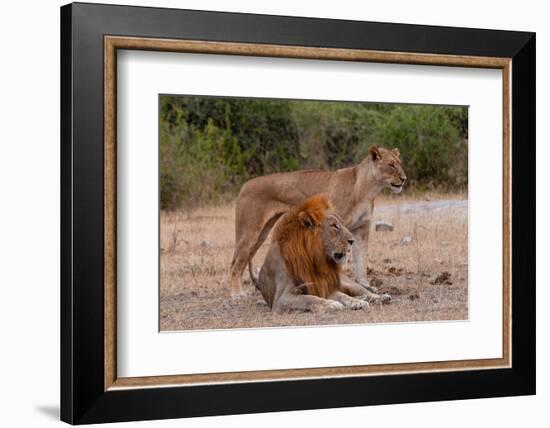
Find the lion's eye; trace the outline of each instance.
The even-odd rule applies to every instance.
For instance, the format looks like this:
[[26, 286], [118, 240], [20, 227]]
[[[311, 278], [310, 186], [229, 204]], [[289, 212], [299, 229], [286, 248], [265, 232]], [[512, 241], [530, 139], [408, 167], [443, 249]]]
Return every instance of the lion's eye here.
[[332, 224], [333, 228], [335, 228], [337, 231], [339, 228], [340, 227], [336, 224]]

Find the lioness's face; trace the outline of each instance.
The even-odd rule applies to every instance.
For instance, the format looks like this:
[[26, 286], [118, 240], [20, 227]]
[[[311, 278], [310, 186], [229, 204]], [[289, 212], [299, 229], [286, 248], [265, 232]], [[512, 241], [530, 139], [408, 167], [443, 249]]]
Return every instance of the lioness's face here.
[[377, 169], [378, 173], [378, 177], [382, 184], [392, 189], [396, 194], [401, 192], [407, 178], [401, 164], [400, 154], [398, 149], [389, 150], [381, 147], [369, 147], [369, 155]]
[[345, 263], [354, 241], [352, 234], [344, 225], [339, 217], [335, 215], [329, 215], [324, 218], [323, 227], [322, 238], [326, 256], [336, 263], [341, 265]]

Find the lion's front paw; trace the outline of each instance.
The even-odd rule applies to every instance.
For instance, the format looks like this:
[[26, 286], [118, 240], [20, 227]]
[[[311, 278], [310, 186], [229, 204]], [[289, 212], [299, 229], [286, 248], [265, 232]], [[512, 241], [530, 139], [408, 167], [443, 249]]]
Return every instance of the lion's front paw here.
[[342, 310], [345, 308], [343, 304], [337, 301], [329, 301], [326, 303], [326, 307], [328, 310], [332, 310], [337, 311]]
[[356, 283], [357, 283], [369, 291], [376, 294], [378, 293], [378, 288], [372, 285], [371, 284], [368, 280], [364, 279], [356, 279]]
[[380, 299], [383, 304], [387, 304], [391, 302], [392, 298], [389, 294], [384, 294], [380, 296]]
[[369, 308], [369, 304], [367, 301], [356, 299], [354, 299], [354, 300], [349, 307], [353, 310], [360, 310], [367, 309]]
[[387, 304], [391, 303], [392, 298], [391, 297], [389, 294], [384, 294], [380, 295], [374, 299], [374, 302], [378, 304]]

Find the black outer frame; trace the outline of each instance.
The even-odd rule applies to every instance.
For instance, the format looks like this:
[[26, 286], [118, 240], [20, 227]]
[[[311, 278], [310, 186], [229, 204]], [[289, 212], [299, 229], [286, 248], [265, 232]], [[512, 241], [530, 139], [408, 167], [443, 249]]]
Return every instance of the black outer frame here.
[[[535, 46], [535, 33], [304, 18], [75, 3], [61, 7], [61, 420], [74, 424], [339, 407], [535, 394]], [[104, 391], [104, 346], [103, 237], [104, 228], [103, 171], [103, 35], [111, 35], [361, 49], [440, 54], [505, 57], [512, 58], [512, 162], [513, 168], [512, 201], [512, 368], [504, 369], [343, 378]]]

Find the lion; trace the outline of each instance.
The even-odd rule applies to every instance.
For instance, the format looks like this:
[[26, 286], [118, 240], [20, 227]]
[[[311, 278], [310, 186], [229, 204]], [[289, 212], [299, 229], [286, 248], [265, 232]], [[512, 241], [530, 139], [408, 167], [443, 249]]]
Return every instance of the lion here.
[[390, 299], [389, 295], [379, 296], [370, 292], [354, 282], [341, 280], [341, 271], [354, 242], [353, 236], [334, 212], [333, 207], [326, 195], [314, 195], [284, 215], [275, 228], [272, 241], [258, 278], [252, 277], [254, 282], [269, 306], [277, 313], [288, 312], [294, 310], [308, 311], [339, 310], [344, 308], [365, 309], [369, 307], [368, 300], [386, 301]]
[[244, 294], [240, 279], [247, 264], [252, 279], [253, 275], [252, 259], [269, 234], [276, 222], [283, 214], [309, 197], [316, 194], [325, 193], [334, 205], [335, 211], [352, 234], [355, 242], [353, 246], [354, 281], [372, 292], [377, 292], [376, 287], [371, 287], [366, 277], [367, 248], [375, 197], [385, 188], [389, 187], [396, 193], [400, 193], [407, 178], [401, 164], [399, 149], [390, 150], [381, 147], [371, 146], [365, 159], [358, 165], [333, 171], [310, 170], [273, 174], [252, 179], [244, 184], [237, 199], [235, 215], [235, 231], [236, 243], [231, 268], [231, 294], [234, 299]]

